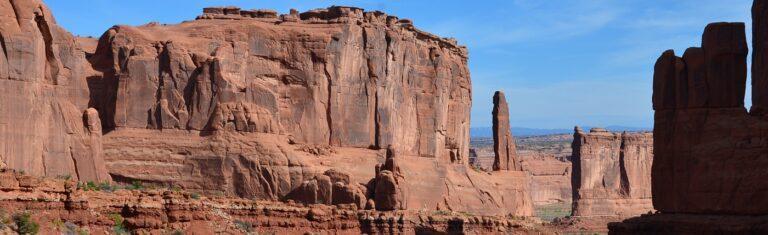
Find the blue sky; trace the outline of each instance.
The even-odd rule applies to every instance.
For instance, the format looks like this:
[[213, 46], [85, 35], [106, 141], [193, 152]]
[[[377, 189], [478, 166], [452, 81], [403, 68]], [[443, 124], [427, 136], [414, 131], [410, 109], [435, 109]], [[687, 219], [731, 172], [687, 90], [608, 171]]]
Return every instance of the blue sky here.
[[575, 125], [592, 126], [617, 125], [643, 127], [652, 127], [651, 90], [653, 65], [657, 57], [666, 49], [673, 49], [680, 54], [689, 46], [698, 46], [703, 28], [708, 22], [725, 21], [750, 22], [751, 0], [560, 0], [447, 1], [363, 0], [328, 1], [190, 0], [133, 0], [129, 1], [85, 0], [44, 0], [53, 11], [59, 24], [75, 34], [97, 37], [114, 24], [140, 25], [148, 22], [175, 23], [191, 19], [200, 14], [202, 7], [217, 5], [233, 5], [245, 8], [271, 8], [283, 13], [294, 7], [300, 11], [333, 5], [351, 5], [412, 19], [417, 27], [438, 35], [457, 38], [460, 43], [468, 46], [470, 53], [469, 63], [473, 84], [472, 127], [491, 126], [492, 95], [495, 90], [505, 90], [510, 107], [510, 121], [512, 126], [535, 128], [569, 128]]

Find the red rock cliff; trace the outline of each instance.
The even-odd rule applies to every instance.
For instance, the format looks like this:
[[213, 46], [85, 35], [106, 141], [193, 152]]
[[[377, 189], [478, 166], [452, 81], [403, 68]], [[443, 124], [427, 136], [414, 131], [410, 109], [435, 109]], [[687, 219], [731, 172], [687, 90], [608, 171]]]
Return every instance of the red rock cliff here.
[[236, 8], [207, 8], [204, 14], [196, 20], [174, 25], [117, 26], [104, 33], [91, 60], [104, 77], [93, 81], [101, 86], [95, 99], [106, 128], [136, 128], [250, 132], [292, 135], [297, 142], [359, 148], [384, 148], [391, 145], [407, 154], [438, 158], [443, 161], [465, 162], [468, 155], [469, 110], [471, 103], [471, 91], [466, 49], [457, 45], [452, 40], [440, 38], [414, 28], [410, 21], [378, 12], [368, 12], [352, 7], [333, 7], [324, 9], [278, 16], [274, 13], [241, 10]]
[[98, 116], [93, 109], [87, 111], [89, 100], [89, 88], [85, 78], [92, 73], [83, 53], [77, 45], [73, 36], [59, 27], [45, 5], [37, 0], [16, 1], [2, 0], [0, 4], [0, 90], [0, 152], [0, 160], [12, 168], [23, 170], [30, 174], [54, 177], [61, 176], [69, 176], [86, 181], [109, 181], [110, 177], [107, 173], [101, 153], [101, 133]]
[[653, 159], [652, 133], [612, 133], [600, 128], [593, 128], [589, 133], [585, 133], [577, 127], [574, 134], [572, 163], [573, 216], [600, 216], [627, 217], [649, 212], [653, 210], [651, 203], [651, 167]]
[[765, 33], [764, 23], [767, 18], [765, 1], [755, 1], [754, 14], [755, 18], [754, 37], [755, 48], [753, 66], [754, 104], [752, 112], [748, 113], [744, 107], [748, 47], [743, 23], [714, 23], [707, 26], [704, 32], [701, 48], [688, 48], [682, 58], [675, 56], [674, 51], [665, 51], [655, 65], [653, 105], [655, 110], [654, 145], [657, 149], [653, 170], [654, 207], [663, 212], [683, 213], [768, 214], [768, 185], [765, 181], [768, 177], [768, 172], [763, 170], [768, 164], [764, 159], [766, 149], [765, 134], [768, 124], [764, 119], [765, 76], [763, 71], [768, 65], [764, 59], [764, 44], [768, 43]]
[[[287, 200], [292, 193], [308, 192], [298, 197], [316, 203], [354, 202], [359, 208], [368, 199], [390, 195], [399, 209], [464, 211], [477, 214], [532, 215], [527, 175], [522, 172], [477, 173], [467, 168], [471, 90], [466, 50], [451, 39], [440, 38], [414, 28], [411, 21], [351, 7], [338, 7], [281, 15], [269, 10], [241, 10], [237, 8], [206, 8], [198, 19], [175, 25], [114, 26], [96, 42], [75, 38], [55, 25], [44, 5], [36, 1], [3, 1], [2, 48], [0, 67], [2, 96], [0, 110], [1, 160], [10, 167], [36, 175], [59, 176], [71, 175], [83, 181], [113, 180], [119, 183], [141, 182], [202, 192], [272, 200]], [[401, 171], [394, 191], [365, 188], [377, 176], [376, 166], [387, 161], [382, 149], [389, 145], [398, 151]], [[338, 180], [325, 173], [339, 171], [350, 179]]]
[[639, 217], [609, 225], [612, 234], [763, 234], [768, 233], [768, 224], [765, 217], [768, 211], [768, 161], [765, 156], [768, 151], [766, 109], [768, 105], [768, 59], [768, 28], [768, 0], [755, 0], [753, 6], [752, 107], [748, 113], [744, 106], [748, 48], [744, 23], [712, 23], [705, 28], [702, 39], [702, 47], [688, 48], [681, 58], [670, 50], [663, 53], [656, 63], [654, 70], [653, 105], [655, 111], [654, 144], [656, 150], [652, 172], [653, 205], [661, 214]]

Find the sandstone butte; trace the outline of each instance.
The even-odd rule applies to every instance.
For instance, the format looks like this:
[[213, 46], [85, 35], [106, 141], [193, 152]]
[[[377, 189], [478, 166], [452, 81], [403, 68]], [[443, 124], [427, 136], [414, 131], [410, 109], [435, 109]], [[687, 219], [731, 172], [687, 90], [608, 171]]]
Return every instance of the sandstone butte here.
[[57, 25], [49, 9], [39, 0], [1, 0], [0, 11], [0, 161], [8, 167], [31, 176], [129, 184], [135, 182], [178, 188], [207, 195], [222, 195], [251, 199], [327, 204], [350, 203], [358, 208], [459, 211], [475, 215], [526, 216], [533, 215], [527, 173], [520, 171], [501, 171], [488, 174], [467, 169], [471, 89], [466, 49], [451, 39], [441, 38], [414, 28], [412, 21], [352, 7], [334, 7], [280, 15], [270, 10], [243, 10], [233, 7], [208, 8], [195, 20], [173, 25], [113, 26], [97, 40], [75, 37]]
[[755, 0], [753, 6], [752, 109], [748, 112], [744, 106], [748, 49], [744, 23], [712, 23], [705, 28], [702, 38], [702, 46], [687, 49], [681, 58], [671, 50], [664, 52], [657, 61], [654, 69], [653, 92], [653, 105], [655, 112], [654, 139], [655, 154], [652, 171], [653, 205], [661, 213], [634, 218], [609, 225], [612, 234], [657, 234], [661, 233], [688, 234], [764, 234], [768, 232], [768, 172], [766, 134], [768, 130], [768, 122], [765, 118], [768, 105], [768, 62], [768, 0]]
[[653, 163], [653, 133], [613, 133], [601, 128], [593, 128], [587, 133], [577, 126], [574, 130], [572, 164], [572, 215], [574, 219], [584, 223], [585, 227], [605, 231], [607, 222], [612, 221], [617, 221], [653, 211], [651, 188], [651, 167]]

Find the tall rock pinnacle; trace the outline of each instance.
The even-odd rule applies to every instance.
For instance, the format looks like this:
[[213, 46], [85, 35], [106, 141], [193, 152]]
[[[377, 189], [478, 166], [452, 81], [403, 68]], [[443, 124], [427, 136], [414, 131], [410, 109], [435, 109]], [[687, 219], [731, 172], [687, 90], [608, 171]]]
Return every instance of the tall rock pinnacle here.
[[509, 170], [523, 170], [517, 159], [516, 148], [515, 142], [510, 130], [508, 105], [506, 101], [504, 93], [502, 91], [498, 91], [494, 94], [493, 103], [494, 101], [493, 116], [493, 126], [494, 148], [495, 158], [493, 167], [494, 171]]

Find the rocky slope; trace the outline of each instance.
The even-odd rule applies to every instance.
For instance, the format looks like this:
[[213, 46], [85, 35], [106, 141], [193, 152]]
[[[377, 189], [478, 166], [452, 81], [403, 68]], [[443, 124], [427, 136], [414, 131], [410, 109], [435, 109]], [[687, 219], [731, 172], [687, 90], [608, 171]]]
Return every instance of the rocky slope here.
[[[243, 234], [258, 233], [303, 234], [309, 232], [315, 234], [404, 234], [427, 233], [502, 234], [529, 234], [547, 232], [534, 221], [512, 218], [475, 216], [465, 213], [461, 214], [446, 212], [377, 212], [369, 210], [359, 210], [352, 204], [333, 206], [319, 204], [307, 205], [222, 197], [208, 197], [174, 188], [166, 189], [150, 189], [144, 188], [124, 189], [108, 184], [88, 185], [69, 180], [43, 178], [0, 170], [0, 209], [0, 233], [9, 234], [36, 226], [41, 234], [67, 234], [108, 234], [132, 232], [139, 234], [170, 234], [180, 232], [186, 234]], [[21, 219], [25, 215], [29, 216], [27, 220]]]
[[[571, 143], [573, 138], [573, 134], [557, 134], [553, 135], [515, 137], [517, 157], [518, 157], [523, 170], [529, 172], [531, 177], [531, 195], [534, 205], [539, 206], [548, 205], [556, 203], [566, 203], [569, 205], [572, 198], [571, 181], [571, 166], [570, 159], [572, 150]], [[491, 138], [472, 138], [471, 143], [472, 148], [471, 151], [470, 163], [477, 169], [491, 172], [495, 156], [493, 150], [493, 142]]]
[[[54, 23], [53, 18], [40, 1], [1, 1], [3, 22], [0, 28], [4, 56], [0, 56], [0, 89], [7, 91], [0, 95], [0, 159], [10, 167], [37, 176], [69, 176], [82, 181], [129, 183], [136, 181], [158, 186], [173, 186], [210, 195], [217, 194], [269, 200], [297, 199], [289, 195], [308, 193], [297, 198], [316, 203], [331, 204], [353, 201], [360, 207], [367, 206], [370, 198], [397, 198], [394, 209], [460, 211], [488, 215], [532, 215], [528, 176], [523, 172], [499, 172], [488, 174], [468, 170], [470, 86], [466, 49], [451, 39], [441, 38], [414, 28], [412, 21], [352, 7], [335, 7], [281, 15], [269, 10], [242, 10], [236, 7], [208, 8], [195, 20], [173, 25], [114, 26], [97, 41], [73, 37]], [[387, 165], [386, 148], [397, 150], [400, 170], [379, 168]], [[342, 181], [325, 174], [340, 171], [350, 179]]]
[[572, 185], [573, 189], [573, 215], [583, 217], [602, 216], [624, 218], [634, 216], [653, 211], [653, 207], [651, 203], [651, 167], [653, 163], [653, 133], [612, 133], [600, 128], [592, 128], [588, 134], [577, 127], [574, 134], [572, 163], [573, 163]]

